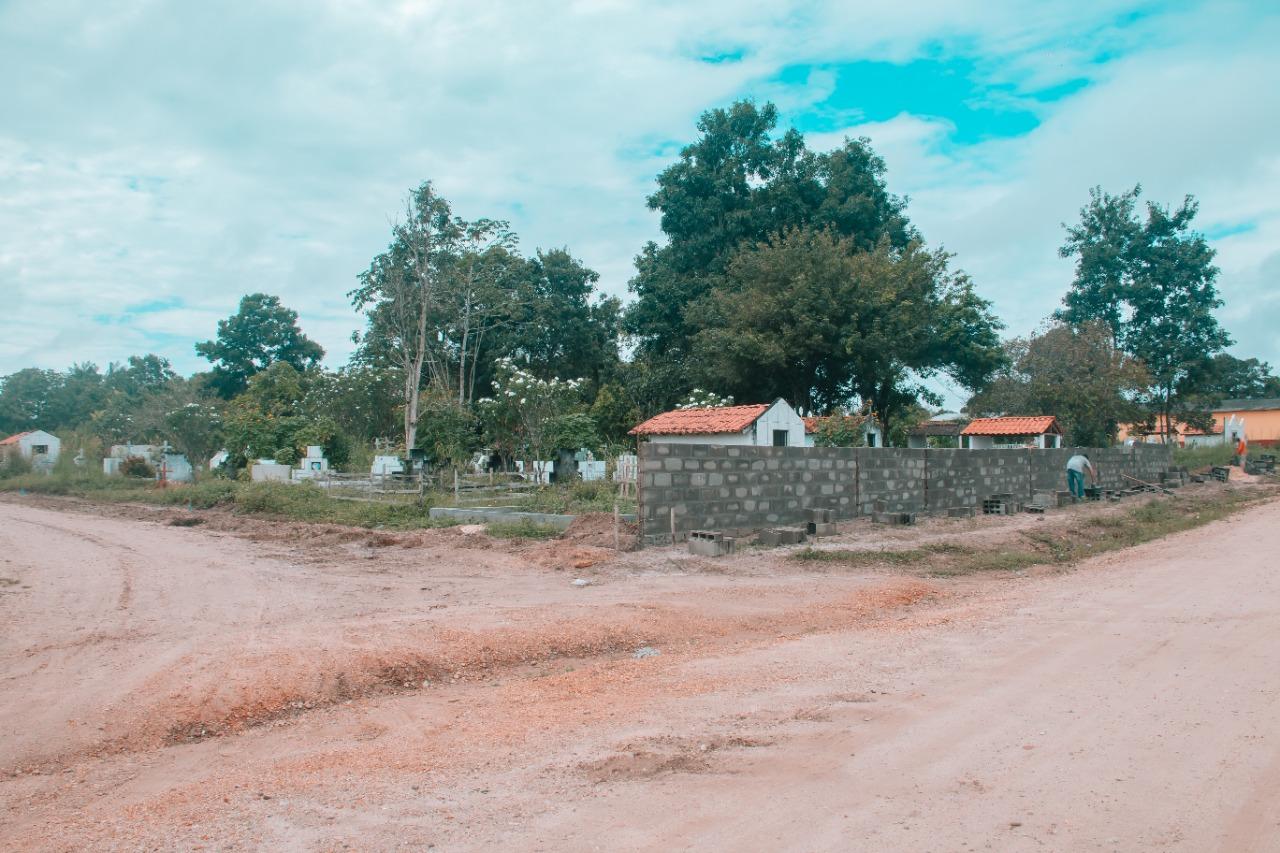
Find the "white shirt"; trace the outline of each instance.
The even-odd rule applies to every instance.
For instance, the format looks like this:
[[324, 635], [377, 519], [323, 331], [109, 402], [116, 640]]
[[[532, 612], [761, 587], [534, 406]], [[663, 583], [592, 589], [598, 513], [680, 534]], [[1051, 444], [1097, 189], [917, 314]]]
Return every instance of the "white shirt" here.
[[1083, 454], [1075, 454], [1067, 461], [1067, 469], [1075, 471], [1083, 474], [1086, 468], [1093, 472], [1093, 467], [1090, 461]]

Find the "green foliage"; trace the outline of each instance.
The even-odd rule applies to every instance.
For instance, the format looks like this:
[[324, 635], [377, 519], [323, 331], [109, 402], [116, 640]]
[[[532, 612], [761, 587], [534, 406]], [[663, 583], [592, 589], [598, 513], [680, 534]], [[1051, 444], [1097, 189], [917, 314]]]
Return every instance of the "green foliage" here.
[[1217, 353], [1208, 364], [1202, 365], [1193, 382], [1199, 399], [1195, 405], [1204, 408], [1208, 408], [1228, 399], [1252, 399], [1280, 397], [1280, 378], [1273, 374], [1269, 364], [1256, 358], [1240, 359], [1226, 353]]
[[15, 451], [0, 455], [0, 480], [10, 478], [23, 477], [32, 474], [32, 466], [30, 460]]
[[1199, 204], [1189, 195], [1176, 210], [1147, 202], [1145, 220], [1140, 220], [1135, 210], [1142, 188], [1137, 186], [1115, 197], [1095, 187], [1077, 225], [1067, 227], [1067, 238], [1059, 253], [1064, 257], [1076, 257], [1076, 276], [1059, 316], [1074, 324], [1094, 320], [1106, 323], [1117, 346], [1143, 363], [1150, 377], [1147, 395], [1149, 407], [1169, 420], [1181, 419], [1202, 426], [1207, 418], [1194, 408], [1212, 366], [1209, 360], [1232, 342], [1212, 313], [1222, 305], [1215, 285], [1219, 270], [1213, 264], [1215, 253], [1202, 234], [1190, 230]]
[[593, 451], [599, 449], [601, 441], [594, 419], [588, 414], [583, 412], [574, 412], [550, 418], [546, 428], [546, 445], [556, 451], [575, 451], [585, 448]]
[[603, 441], [612, 446], [633, 445], [634, 443], [627, 434], [629, 430], [641, 422], [639, 409], [631, 400], [625, 388], [619, 383], [609, 383], [600, 388], [590, 409], [589, 413]]
[[218, 322], [216, 339], [195, 344], [195, 351], [214, 364], [209, 384], [226, 400], [245, 390], [251, 377], [277, 363], [285, 363], [300, 371], [313, 367], [323, 358], [324, 352], [319, 345], [305, 336], [297, 325], [297, 312], [282, 305], [278, 297], [260, 293], [243, 296], [235, 314]]
[[130, 456], [121, 461], [119, 470], [121, 474], [126, 477], [149, 479], [154, 479], [156, 475], [154, 467], [144, 458], [137, 456]]
[[1218, 445], [1179, 447], [1172, 448], [1173, 461], [1176, 466], [1182, 466], [1194, 471], [1211, 466], [1227, 466], [1235, 464], [1235, 449], [1228, 441]]
[[[727, 108], [704, 112], [698, 124], [700, 137], [681, 151], [679, 159], [658, 176], [658, 189], [648, 200], [649, 208], [659, 211], [666, 244], [646, 244], [636, 261], [637, 271], [630, 285], [638, 298], [627, 310], [626, 327], [639, 341], [639, 361], [690, 366], [697, 334], [713, 326], [715, 318], [699, 306], [725, 285], [724, 275], [736, 253], [787, 230], [830, 231], [839, 238], [848, 239], [854, 251], [868, 251], [882, 240], [903, 249], [915, 236], [905, 216], [905, 203], [885, 190], [884, 164], [865, 139], [849, 139], [834, 151], [818, 154], [807, 149], [802, 136], [794, 129], [774, 138], [778, 115], [774, 105], [739, 101]], [[665, 397], [656, 408], [667, 408], [701, 378], [695, 371], [678, 371], [676, 383], [665, 386]], [[740, 399], [762, 399], [786, 395], [771, 388], [767, 392], [739, 393]]]
[[839, 411], [824, 417], [820, 420], [814, 433], [814, 445], [818, 447], [856, 447], [865, 446], [866, 426], [874, 417], [866, 407], [860, 411], [852, 414]]
[[346, 461], [349, 444], [333, 419], [322, 409], [323, 401], [315, 401], [309, 394], [320, 376], [318, 370], [302, 374], [288, 362], [280, 361], [251, 377], [247, 389], [228, 404], [225, 416], [223, 434], [237, 468], [256, 458], [274, 458], [283, 464], [291, 464], [301, 457], [308, 445], [321, 445], [331, 464], [340, 465]]
[[939, 402], [920, 380], [940, 373], [967, 387], [979, 387], [1003, 360], [996, 332], [1000, 325], [965, 275], [948, 271], [949, 255], [927, 251], [915, 241], [900, 250], [884, 239], [869, 251], [859, 251], [856, 242], [827, 231], [792, 230], [741, 252], [730, 262], [725, 285], [704, 304], [704, 328], [696, 334], [696, 359], [716, 386], [755, 399], [786, 398], [803, 411], [828, 411], [855, 397], [867, 403], [887, 431], [900, 411], [920, 400]]
[[1077, 446], [1107, 446], [1114, 443], [1120, 424], [1141, 421], [1145, 415], [1137, 397], [1150, 381], [1140, 362], [1115, 347], [1108, 325], [1095, 319], [1076, 326], [1058, 324], [1025, 339], [1015, 338], [1005, 344], [1009, 366], [1000, 372], [987, 388], [970, 399], [965, 409], [976, 416], [1049, 414], [1057, 417], [1064, 431], [1066, 444]]
[[[566, 420], [566, 416], [580, 414], [582, 407], [581, 390], [585, 383], [579, 379], [540, 379], [518, 365], [511, 359], [500, 359], [494, 385], [494, 395], [476, 402], [489, 446], [503, 455], [533, 460], [545, 460], [557, 449], [577, 449], [581, 444], [566, 448], [560, 443], [569, 438], [584, 437], [590, 420]], [[594, 423], [589, 430], [594, 435]]]
[[417, 447], [425, 451], [430, 462], [437, 466], [463, 467], [481, 447], [480, 422], [471, 409], [458, 404], [454, 398], [440, 394], [427, 398], [423, 405], [423, 413], [417, 433]]

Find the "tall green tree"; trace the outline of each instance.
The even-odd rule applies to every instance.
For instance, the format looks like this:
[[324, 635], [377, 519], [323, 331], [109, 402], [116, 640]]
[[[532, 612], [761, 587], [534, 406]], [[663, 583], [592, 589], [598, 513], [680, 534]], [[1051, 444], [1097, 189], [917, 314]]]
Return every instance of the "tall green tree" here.
[[1197, 377], [1199, 392], [1204, 399], [1205, 405], [1215, 405], [1226, 399], [1252, 399], [1280, 397], [1280, 377], [1274, 374], [1270, 365], [1256, 358], [1241, 359], [1226, 353], [1219, 353], [1205, 366], [1201, 375]]
[[229, 399], [244, 391], [250, 378], [275, 363], [284, 362], [299, 370], [305, 370], [318, 364], [325, 354], [322, 347], [304, 335], [297, 323], [298, 313], [284, 306], [278, 297], [260, 293], [243, 296], [235, 314], [218, 322], [216, 339], [195, 344], [196, 353], [214, 363], [209, 382], [224, 399]]
[[64, 385], [64, 377], [58, 371], [35, 368], [25, 368], [0, 379], [0, 432], [7, 434], [36, 429], [52, 430], [61, 427], [64, 413], [60, 411], [58, 396]]
[[1115, 347], [1110, 327], [1104, 321], [1091, 321], [1080, 325], [1054, 324], [1039, 334], [1010, 340], [1005, 345], [1009, 365], [998, 373], [988, 386], [968, 400], [966, 410], [976, 416], [1052, 414], [1057, 417], [1068, 444], [1079, 446], [1107, 446], [1114, 442], [1121, 424], [1141, 421], [1146, 417], [1138, 397], [1150, 383], [1145, 368], [1136, 359]]
[[[659, 211], [666, 244], [648, 243], [636, 259], [637, 271], [630, 285], [637, 297], [626, 313], [626, 328], [637, 340], [641, 359], [676, 364], [688, 358], [706, 315], [695, 308], [722, 286], [725, 274], [735, 252], [789, 229], [829, 230], [865, 252], [884, 240], [901, 249], [916, 237], [905, 215], [905, 202], [887, 191], [884, 181], [885, 165], [865, 139], [850, 139], [833, 152], [817, 153], [808, 150], [800, 133], [792, 129], [774, 139], [778, 110], [772, 105], [740, 101], [727, 108], [705, 112], [697, 125], [702, 136], [681, 151], [679, 159], [658, 176], [658, 189], [648, 199], [649, 208]], [[668, 390], [672, 401], [688, 390], [688, 385]]]
[[943, 374], [964, 386], [978, 389], [1002, 362], [997, 321], [964, 274], [948, 270], [950, 256], [913, 242], [899, 250], [885, 237], [870, 251], [859, 251], [854, 241], [831, 230], [794, 229], [736, 255], [728, 268], [725, 283], [703, 307], [702, 329], [695, 338], [695, 360], [708, 384], [739, 399], [760, 400], [783, 397], [810, 413], [832, 411], [857, 398], [868, 405], [888, 434], [900, 412], [922, 400], [938, 404], [924, 380]]
[[1142, 188], [1138, 186], [1116, 197], [1094, 188], [1076, 226], [1066, 226], [1067, 238], [1060, 250], [1061, 256], [1076, 259], [1076, 275], [1059, 317], [1073, 323], [1095, 320], [1106, 323], [1119, 347], [1143, 362], [1151, 379], [1146, 393], [1151, 411], [1170, 420], [1178, 418], [1194, 423], [1205, 420], [1204, 413], [1194, 410], [1212, 357], [1232, 342], [1212, 312], [1223, 304], [1216, 289], [1218, 270], [1213, 263], [1215, 253], [1202, 234], [1191, 229], [1199, 204], [1189, 195], [1175, 209], [1147, 201], [1144, 219], [1135, 212]]

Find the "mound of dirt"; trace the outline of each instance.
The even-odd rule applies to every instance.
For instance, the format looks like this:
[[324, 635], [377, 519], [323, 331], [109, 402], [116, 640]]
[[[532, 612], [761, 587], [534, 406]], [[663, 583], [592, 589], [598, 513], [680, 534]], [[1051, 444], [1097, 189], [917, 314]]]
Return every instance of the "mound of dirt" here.
[[[615, 528], [613, 516], [609, 513], [589, 513], [577, 516], [559, 539], [574, 544], [614, 549], [615, 545]], [[638, 524], [631, 522], [618, 522], [618, 549], [624, 551], [635, 551], [638, 535]]]

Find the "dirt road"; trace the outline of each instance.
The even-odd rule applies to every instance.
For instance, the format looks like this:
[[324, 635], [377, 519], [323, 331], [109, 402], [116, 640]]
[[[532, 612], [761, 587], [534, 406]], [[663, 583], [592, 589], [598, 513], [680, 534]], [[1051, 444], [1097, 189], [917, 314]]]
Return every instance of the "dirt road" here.
[[373, 534], [311, 550], [301, 541], [255, 542], [227, 533], [63, 512], [11, 502], [0, 504], [0, 841], [4, 849], [245, 849], [818, 850], [1280, 850], [1280, 503], [1266, 504], [1199, 530], [1093, 560], [1067, 574], [934, 579], [884, 572], [816, 573], [785, 559], [751, 558], [742, 571], [645, 552], [592, 568], [586, 588], [526, 551], [441, 531], [408, 548], [380, 543]]

